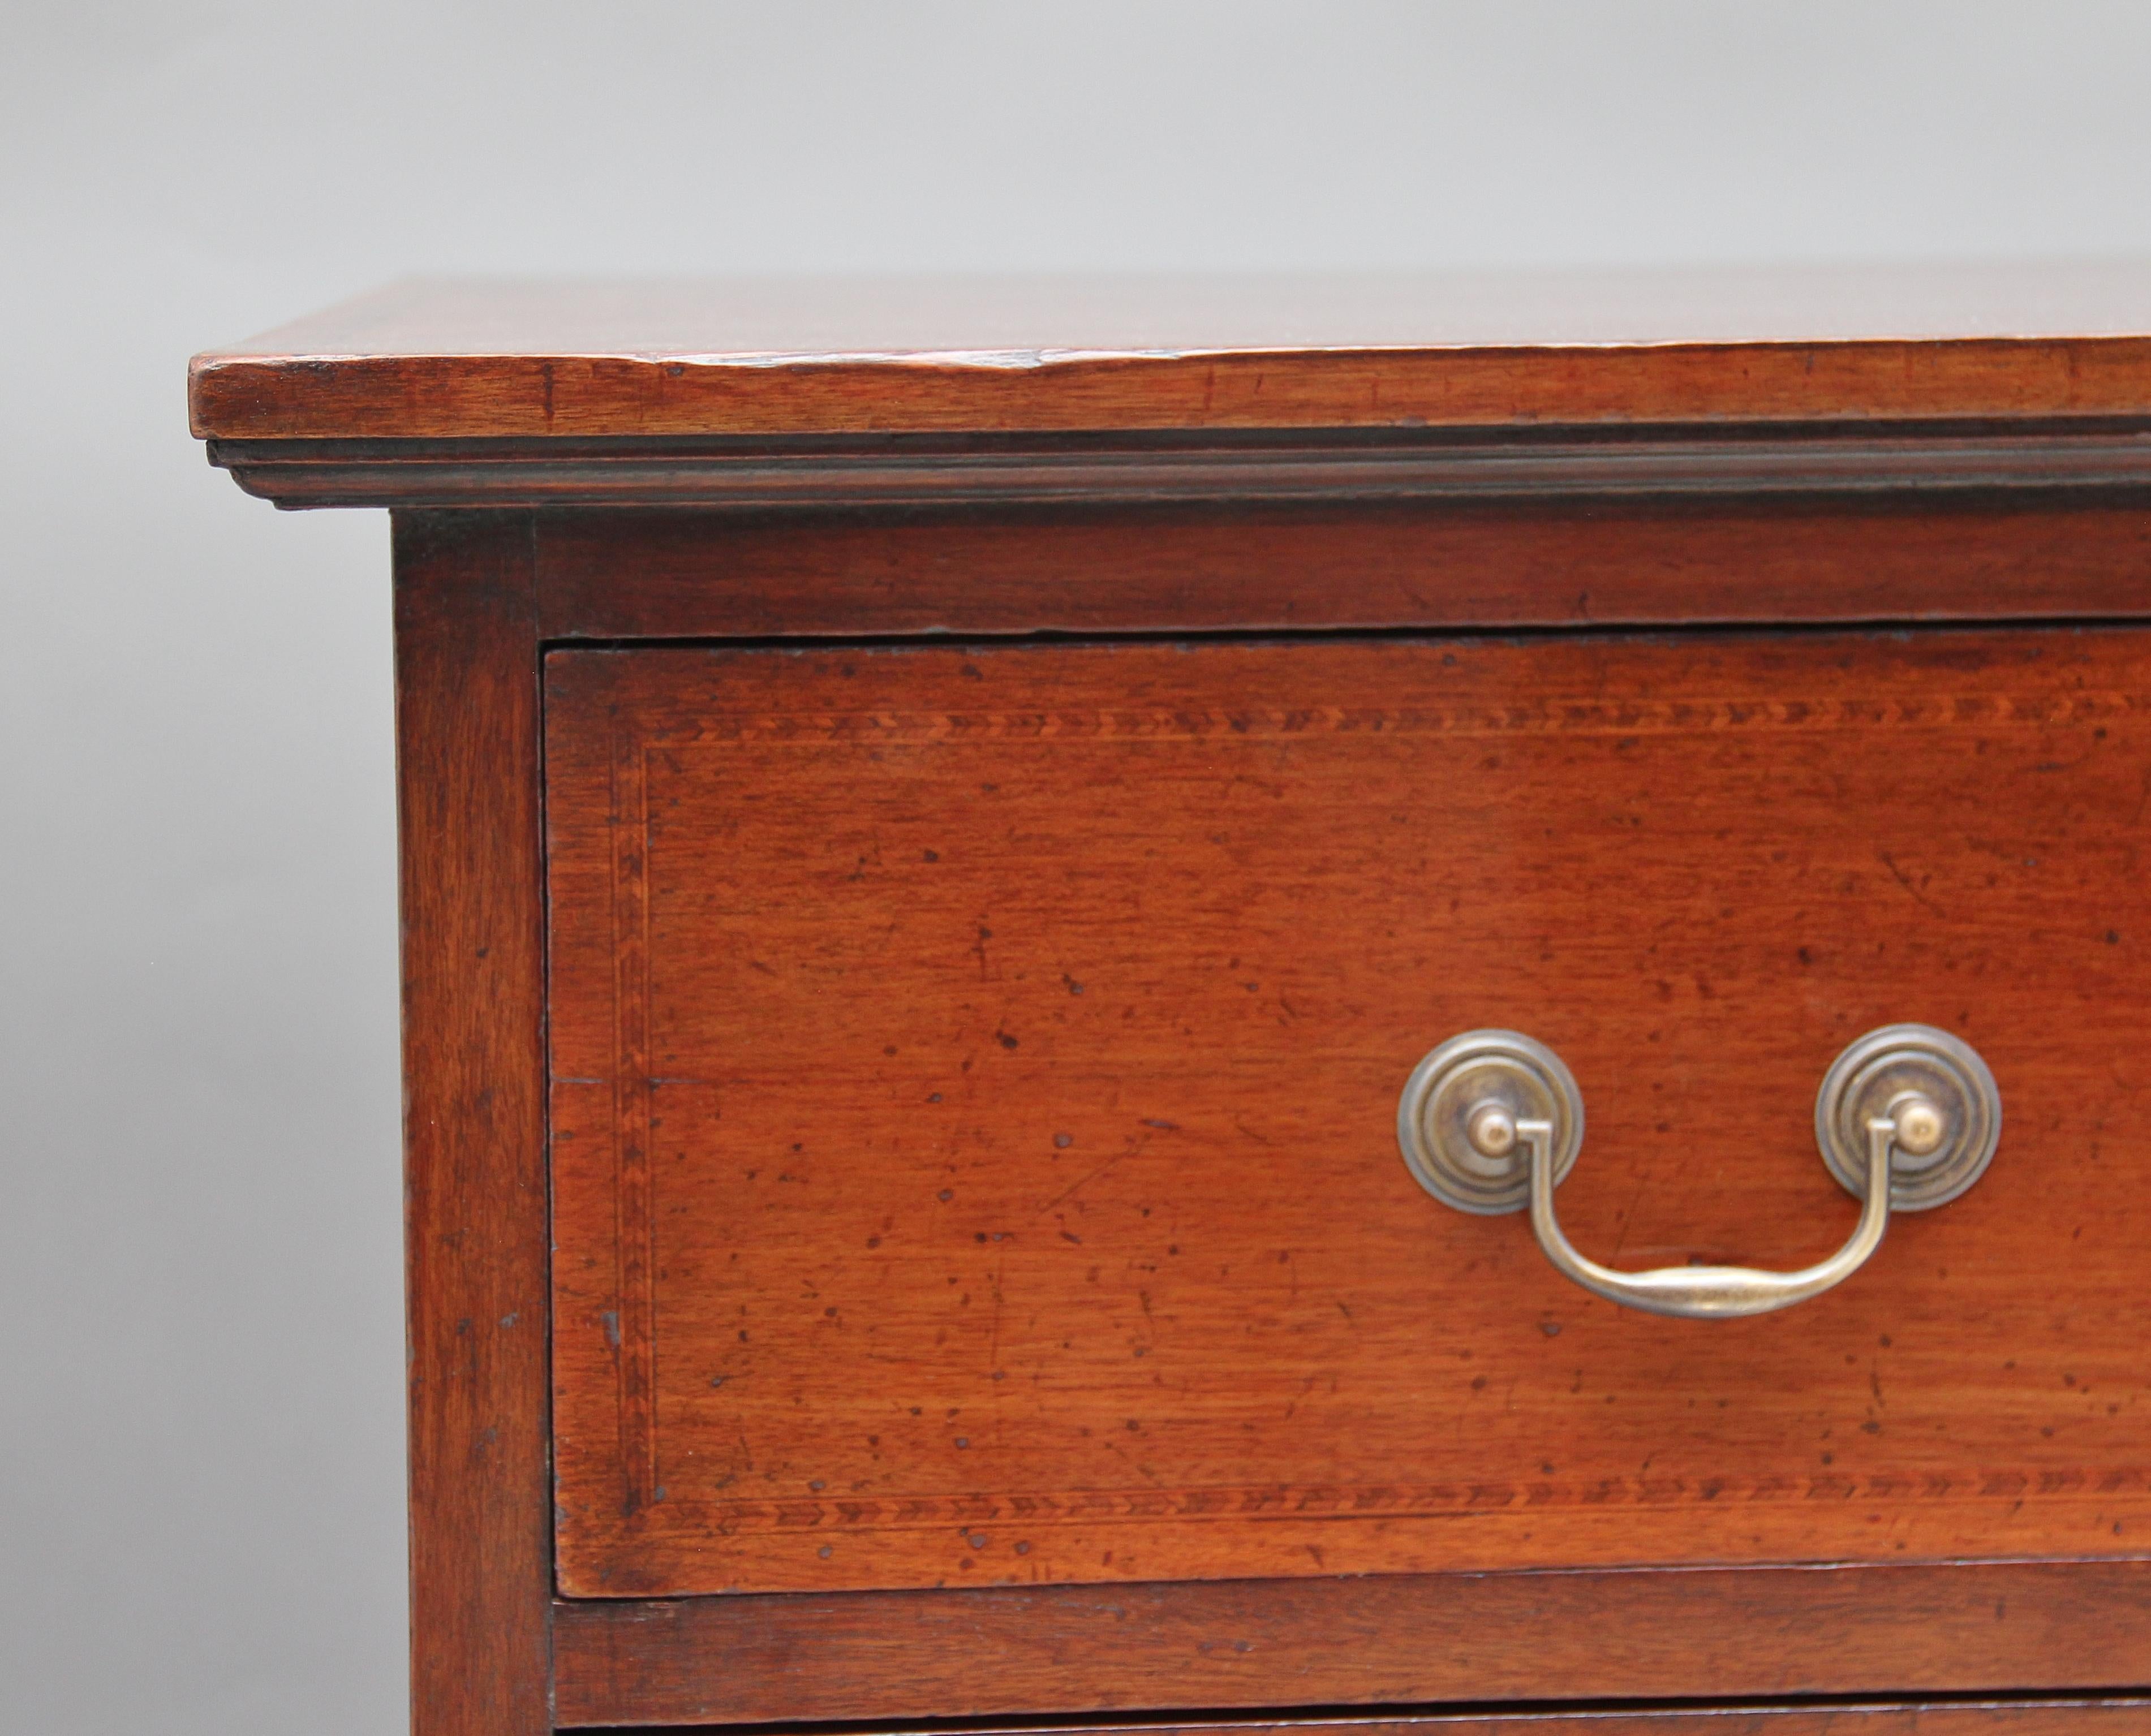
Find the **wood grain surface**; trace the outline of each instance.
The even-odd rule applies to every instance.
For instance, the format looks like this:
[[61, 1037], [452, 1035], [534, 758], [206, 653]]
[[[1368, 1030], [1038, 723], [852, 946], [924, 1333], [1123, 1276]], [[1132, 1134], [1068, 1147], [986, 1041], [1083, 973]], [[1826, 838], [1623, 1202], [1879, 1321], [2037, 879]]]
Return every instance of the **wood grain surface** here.
[[[1191, 1721], [1123, 1725], [1053, 1725], [1062, 1736], [2138, 1736], [2151, 1728], [2151, 1702], [2136, 1698], [1891, 1704], [1877, 1703], [1562, 1711], [1522, 1710], [1503, 1714], [1435, 1713], [1414, 1716], [1306, 1718], [1257, 1722]], [[665, 1730], [643, 1726], [639, 1736], [666, 1736]], [[1015, 1733], [987, 1729], [977, 1736], [1015, 1736]], [[1031, 1736], [1038, 1726], [1024, 1726], [1024, 1736]]]
[[547, 1399], [547, 1249], [537, 658], [528, 515], [399, 516], [395, 529], [398, 772], [402, 875], [411, 1568], [412, 1716], [414, 1736], [534, 1736], [549, 1728], [551, 1551]]
[[[547, 660], [559, 1577], [570, 1593], [610, 1597], [1702, 1563], [2126, 1556], [2146, 1547], [2144, 1093], [2151, 640], [2135, 630], [2132, 630], [795, 651], [558, 650]], [[1652, 1319], [1590, 1298], [1551, 1272], [1521, 1220], [1466, 1217], [1419, 1192], [1395, 1150], [1396, 1093], [1423, 1052], [1459, 1030], [1506, 1025], [1550, 1041], [1580, 1078], [1592, 1131], [1561, 1207], [1580, 1247], [1616, 1264], [1802, 1264], [1840, 1242], [1855, 1212], [1814, 1151], [1812, 1094], [1831, 1056], [1869, 1027], [1911, 1019], [1959, 1031], [1987, 1057], [2007, 1106], [2002, 1151], [1976, 1190], [1942, 1211], [1902, 1218], [1857, 1278], [1788, 1314], [1716, 1324]]]
[[538, 520], [538, 580], [543, 630], [548, 639], [1187, 631], [2120, 617], [2151, 612], [2151, 511], [2140, 504], [1850, 503], [1678, 506], [1539, 502], [1503, 507], [1369, 505], [834, 514], [820, 518], [589, 510], [544, 514]]
[[868, 434], [813, 438], [210, 440], [207, 454], [245, 489], [287, 509], [356, 506], [722, 509], [726, 513], [1080, 504], [1091, 509], [1172, 503], [1508, 502], [2002, 497], [2019, 500], [2114, 492], [2138, 498], [2151, 483], [2151, 424], [2136, 417], [1892, 426], [1826, 423], [1551, 429], [1536, 427], [1131, 433]]
[[235, 439], [461, 438], [1017, 430], [1308, 428], [1747, 420], [2126, 415], [2151, 412], [2151, 348], [2145, 267], [2069, 266], [1480, 277], [1059, 279], [598, 283], [438, 282], [405, 285], [193, 362], [190, 407], [197, 435]]
[[2151, 1674], [2151, 1563], [2129, 1562], [1667, 1572], [1521, 1574], [696, 1599], [668, 1602], [564, 1601], [557, 1610], [558, 1714], [564, 1725], [926, 1718], [1358, 1704], [1765, 1698], [1836, 1694], [2141, 1688]]

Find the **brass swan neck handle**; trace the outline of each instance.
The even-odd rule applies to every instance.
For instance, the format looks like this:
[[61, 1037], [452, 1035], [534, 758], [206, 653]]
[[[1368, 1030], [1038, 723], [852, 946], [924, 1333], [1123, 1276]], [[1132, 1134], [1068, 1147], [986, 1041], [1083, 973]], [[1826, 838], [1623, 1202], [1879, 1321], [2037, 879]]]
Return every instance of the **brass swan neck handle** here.
[[1624, 1273], [1582, 1255], [1559, 1226], [1554, 1192], [1576, 1158], [1583, 1131], [1582, 1096], [1566, 1066], [1544, 1045], [1512, 1031], [1470, 1031], [1440, 1046], [1415, 1070], [1399, 1108], [1399, 1139], [1409, 1166], [1429, 1192], [1463, 1210], [1488, 1214], [1528, 1207], [1535, 1237], [1553, 1268], [1584, 1288], [1627, 1308], [1683, 1318], [1730, 1318], [1771, 1312], [1811, 1298], [1850, 1277], [1880, 1248], [1892, 1210], [1923, 1210], [1955, 1197], [1976, 1181], [1993, 1154], [2000, 1128], [1999, 1094], [1982, 1060], [1960, 1040], [1929, 1026], [1889, 1025], [1860, 1038], [1832, 1063], [1817, 1096], [1817, 1143], [1836, 1177], [1865, 1203], [1851, 1237], [1827, 1259], [1792, 1272], [1703, 1264]]
[[1841, 1282], [1860, 1267], [1881, 1245], [1890, 1217], [1889, 1177], [1895, 1123], [1879, 1119], [1869, 1124], [1868, 1190], [1857, 1226], [1849, 1240], [1830, 1258], [1806, 1268], [1784, 1272], [1732, 1266], [1688, 1265], [1630, 1273], [1607, 1268], [1580, 1253], [1561, 1230], [1555, 1213], [1551, 1123], [1528, 1120], [1517, 1124], [1517, 1132], [1531, 1154], [1531, 1223], [1538, 1243], [1556, 1269], [1586, 1289], [1627, 1307], [1658, 1314], [1694, 1318], [1736, 1318], [1774, 1311], [1809, 1298]]

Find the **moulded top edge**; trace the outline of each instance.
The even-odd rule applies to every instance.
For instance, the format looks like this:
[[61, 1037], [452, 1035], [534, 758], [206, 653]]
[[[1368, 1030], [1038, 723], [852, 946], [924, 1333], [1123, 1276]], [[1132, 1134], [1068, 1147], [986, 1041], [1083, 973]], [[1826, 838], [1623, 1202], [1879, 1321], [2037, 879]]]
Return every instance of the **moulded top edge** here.
[[1456, 427], [1681, 421], [2127, 415], [2151, 411], [2151, 263], [2097, 262], [1425, 275], [771, 278], [553, 281], [474, 279], [412, 280], [193, 361], [190, 402], [196, 434], [223, 438], [457, 438], [920, 432]]

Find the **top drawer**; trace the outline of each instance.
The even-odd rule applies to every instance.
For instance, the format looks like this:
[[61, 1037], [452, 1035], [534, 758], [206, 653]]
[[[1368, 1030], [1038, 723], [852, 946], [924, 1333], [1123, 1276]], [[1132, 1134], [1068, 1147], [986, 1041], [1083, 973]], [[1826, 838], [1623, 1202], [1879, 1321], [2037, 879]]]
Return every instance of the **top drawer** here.
[[[1625, 1564], [2139, 1553], [2151, 1508], [2141, 1267], [2151, 1179], [2143, 1132], [2151, 642], [2136, 630], [1999, 631], [1655, 639], [554, 653], [546, 665], [559, 1578], [569, 1594], [602, 1596]], [[1398, 1153], [1398, 1094], [1427, 1050], [1470, 1027], [1520, 1028], [1561, 1053], [1588, 1105], [1589, 1135], [1558, 1204], [1576, 1243], [1612, 1266], [1803, 1265], [1842, 1242], [1859, 1210], [1816, 1156], [1812, 1106], [1830, 1060], [1864, 1030], [1909, 1020], [1956, 1032], [1992, 1065], [2009, 1118], [1992, 1168], [1945, 1209], [1896, 1217], [1868, 1267], [1790, 1312], [1721, 1323], [1661, 1318], [1601, 1301], [1553, 1272], [1521, 1220], [1457, 1212], [1421, 1190]]]

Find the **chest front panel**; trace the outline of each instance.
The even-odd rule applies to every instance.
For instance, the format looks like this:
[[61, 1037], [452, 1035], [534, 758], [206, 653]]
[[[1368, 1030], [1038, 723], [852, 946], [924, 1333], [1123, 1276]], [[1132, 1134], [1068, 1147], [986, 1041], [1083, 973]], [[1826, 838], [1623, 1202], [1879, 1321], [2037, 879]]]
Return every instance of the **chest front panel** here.
[[[545, 671], [559, 1577], [572, 1595], [623, 1596], [1599, 1566], [2133, 1553], [2151, 1516], [2139, 1254], [2151, 1209], [2145, 1015], [2151, 641], [2133, 630], [828, 650], [554, 651]], [[1815, 1154], [1812, 1101], [1830, 1056], [1871, 1026], [1932, 1023], [1973, 1042], [1995, 1070], [2009, 1118], [1990, 1172], [1946, 1209], [1898, 1218], [1866, 1271], [1788, 1313], [1722, 1324], [1652, 1318], [1587, 1296], [1549, 1268], [1521, 1220], [1457, 1213], [1420, 1190], [1397, 1151], [1397, 1095], [1421, 1054], [1469, 1027], [1523, 1029], [1565, 1056], [1588, 1105], [1589, 1133], [1560, 1206], [1577, 1243], [1613, 1265], [1803, 1264], [1841, 1241], [1857, 1209]]]

